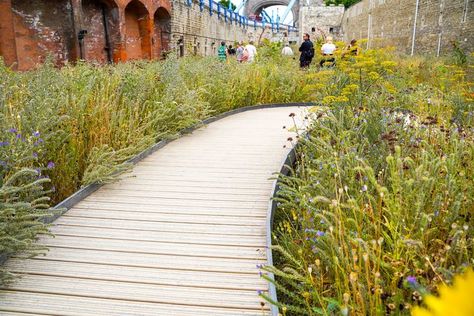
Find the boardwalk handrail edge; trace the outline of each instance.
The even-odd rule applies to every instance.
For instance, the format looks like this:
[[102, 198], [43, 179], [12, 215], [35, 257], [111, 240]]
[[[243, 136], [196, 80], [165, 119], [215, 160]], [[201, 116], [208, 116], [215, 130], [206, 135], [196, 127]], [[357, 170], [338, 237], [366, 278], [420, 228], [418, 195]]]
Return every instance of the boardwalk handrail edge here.
[[[224, 112], [206, 119], [180, 131], [178, 137], [170, 139], [164, 139], [151, 146], [130, 159], [127, 162], [134, 165], [168, 144], [204, 126], [232, 115], [254, 110], [284, 107], [310, 106], [315, 104], [311, 102], [299, 102], [297, 103], [284, 103], [266, 104], [247, 106]], [[41, 219], [44, 223], [48, 224], [52, 223], [64, 214], [75, 205], [96, 191], [107, 183], [101, 183], [95, 182], [80, 189], [64, 200], [52, 208], [58, 211], [50, 216]], [[279, 176], [273, 182], [267, 214], [266, 225], [266, 243], [267, 265], [273, 265], [272, 246], [272, 229], [275, 209], [277, 205], [273, 198], [275, 197], [279, 189]], [[294, 147], [287, 155], [281, 166], [280, 174], [287, 175], [290, 170], [289, 166], [293, 164], [296, 158]], [[275, 302], [277, 302], [277, 296], [275, 284], [269, 282], [269, 297]], [[272, 316], [278, 316], [278, 306], [271, 304], [271, 311]], [[9, 257], [0, 253], [0, 266], [4, 264]], [[268, 277], [274, 281], [274, 274], [269, 272]]]

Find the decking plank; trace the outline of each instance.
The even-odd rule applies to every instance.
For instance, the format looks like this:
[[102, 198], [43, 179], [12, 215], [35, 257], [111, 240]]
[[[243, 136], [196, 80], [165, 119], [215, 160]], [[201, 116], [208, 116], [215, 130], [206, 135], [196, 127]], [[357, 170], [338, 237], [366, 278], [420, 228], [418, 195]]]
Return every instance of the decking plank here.
[[265, 288], [267, 282], [260, 278], [255, 278], [258, 270], [256, 267], [253, 274], [216, 272], [177, 270], [154, 268], [135, 267], [88, 263], [47, 260], [28, 259], [26, 260], [13, 260], [9, 262], [8, 267], [13, 272], [23, 274], [31, 274], [81, 278], [86, 279], [91, 279], [139, 283], [146, 284], [160, 284], [193, 287], [200, 287], [220, 289], [235, 289], [253, 291], [257, 288]]

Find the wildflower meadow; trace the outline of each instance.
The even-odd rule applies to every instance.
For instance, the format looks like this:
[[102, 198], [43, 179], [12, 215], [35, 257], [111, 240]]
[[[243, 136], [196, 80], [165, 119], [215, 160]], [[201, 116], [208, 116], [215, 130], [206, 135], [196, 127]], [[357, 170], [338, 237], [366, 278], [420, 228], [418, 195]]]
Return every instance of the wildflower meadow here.
[[[423, 305], [427, 293], [436, 293], [439, 287], [451, 284], [454, 277], [467, 271], [474, 265], [474, 231], [473, 227], [474, 195], [474, 149], [472, 64], [460, 66], [448, 61], [421, 58], [401, 59], [388, 50], [374, 50], [338, 62], [338, 67], [307, 74], [312, 82], [305, 87], [319, 104], [310, 110], [307, 119], [311, 129], [301, 132], [296, 149], [298, 160], [291, 175], [281, 177], [281, 188], [276, 198], [278, 202], [273, 238], [277, 257], [275, 265], [260, 270], [275, 273], [280, 311], [285, 315], [409, 315], [414, 308]], [[271, 302], [270, 297], [260, 295]], [[455, 315], [471, 315], [467, 312]]]
[[[443, 304], [443, 294], [456, 277], [461, 287], [473, 277], [468, 271], [474, 264], [474, 73], [473, 55], [463, 59], [401, 56], [389, 48], [362, 51], [359, 56], [338, 56], [336, 67], [301, 71], [295, 59], [279, 57], [280, 45], [268, 44], [260, 49], [259, 59], [254, 64], [222, 63], [215, 58], [190, 57], [156, 62], [145, 61], [103, 66], [80, 63], [58, 69], [49, 63], [29, 72], [15, 72], [0, 63], [0, 255], [30, 257], [46, 250], [33, 243], [39, 234], [48, 234], [48, 228], [41, 219], [57, 211], [50, 208], [86, 184], [110, 181], [131, 167], [126, 161], [159, 140], [176, 137], [180, 131], [213, 115], [244, 106], [268, 103], [313, 102], [305, 118], [308, 129], [302, 130], [300, 126], [284, 127], [297, 132], [297, 138], [291, 142], [298, 158], [289, 176], [281, 176], [272, 237], [275, 266], [258, 266], [263, 278], [276, 284], [279, 302], [274, 302], [263, 292], [258, 293], [262, 299], [277, 305], [283, 315], [410, 315], [426, 315]], [[0, 283], [12, 277], [8, 271], [0, 270]], [[275, 281], [268, 279], [267, 272], [275, 274]], [[455, 276], [469, 273], [465, 278]]]

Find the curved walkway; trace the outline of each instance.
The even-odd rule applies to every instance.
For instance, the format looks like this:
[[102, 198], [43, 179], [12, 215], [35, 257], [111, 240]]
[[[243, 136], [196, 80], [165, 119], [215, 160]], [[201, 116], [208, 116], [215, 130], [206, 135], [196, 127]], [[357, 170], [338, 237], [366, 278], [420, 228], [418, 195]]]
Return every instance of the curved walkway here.
[[27, 260], [12, 259], [7, 263], [12, 270], [26, 275], [8, 288], [0, 291], [0, 315], [207, 315], [269, 315], [269, 304], [262, 306], [256, 290], [268, 291], [268, 284], [260, 278], [256, 265], [266, 263], [266, 216], [273, 183], [272, 174], [278, 171], [289, 150], [284, 146], [290, 133], [281, 126], [292, 126], [290, 112], [301, 113], [301, 109], [294, 107], [284, 107], [248, 111], [219, 120], [171, 143], [138, 163], [130, 173], [117, 183], [106, 185], [80, 202], [56, 221], [52, 231], [57, 237], [42, 238], [40, 242], [48, 246], [50, 250], [47, 255]]

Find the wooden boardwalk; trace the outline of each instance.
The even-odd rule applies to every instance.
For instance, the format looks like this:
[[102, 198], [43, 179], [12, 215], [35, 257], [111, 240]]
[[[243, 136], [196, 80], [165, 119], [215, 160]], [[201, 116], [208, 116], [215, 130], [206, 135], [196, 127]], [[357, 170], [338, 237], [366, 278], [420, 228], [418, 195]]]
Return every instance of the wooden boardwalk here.
[[269, 304], [262, 306], [256, 290], [268, 291], [268, 284], [260, 278], [256, 265], [266, 263], [266, 217], [273, 183], [272, 174], [278, 171], [289, 150], [284, 146], [290, 133], [281, 126], [292, 126], [291, 112], [299, 114], [302, 110], [295, 107], [285, 107], [246, 111], [217, 121], [171, 143], [138, 163], [133, 170], [117, 183], [106, 185], [77, 204], [55, 222], [52, 228], [55, 238], [45, 237], [39, 241], [50, 249], [47, 255], [27, 260], [11, 259], [7, 264], [14, 271], [25, 275], [8, 288], [0, 290], [0, 315], [207, 315], [269, 315]]

